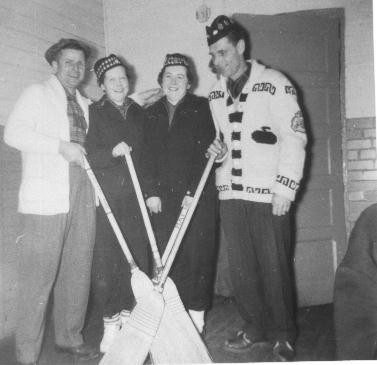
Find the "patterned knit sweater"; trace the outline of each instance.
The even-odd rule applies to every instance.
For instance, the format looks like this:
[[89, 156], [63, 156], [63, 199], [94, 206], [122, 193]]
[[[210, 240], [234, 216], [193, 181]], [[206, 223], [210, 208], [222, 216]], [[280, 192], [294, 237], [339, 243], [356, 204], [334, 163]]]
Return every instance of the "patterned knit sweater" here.
[[301, 110], [297, 102], [296, 90], [283, 74], [275, 70], [267, 68], [256, 61], [251, 59], [251, 71], [250, 76], [240, 95], [235, 100], [229, 95], [226, 85], [226, 80], [223, 76], [215, 85], [209, 95], [210, 105], [214, 121], [222, 135], [229, 151], [227, 157], [216, 172], [216, 182], [220, 200], [239, 199], [260, 202], [271, 202], [273, 193], [279, 194], [293, 201], [302, 176], [305, 157], [306, 134]]

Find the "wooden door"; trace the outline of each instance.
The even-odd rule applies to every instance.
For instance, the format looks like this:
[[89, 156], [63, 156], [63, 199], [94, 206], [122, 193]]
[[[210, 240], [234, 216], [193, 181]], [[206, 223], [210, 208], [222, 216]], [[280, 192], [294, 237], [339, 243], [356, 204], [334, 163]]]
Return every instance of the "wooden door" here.
[[294, 263], [298, 301], [299, 306], [313, 305], [332, 302], [335, 268], [346, 250], [346, 235], [344, 205], [344, 191], [341, 148], [342, 144], [342, 125], [340, 105], [340, 50], [341, 42], [340, 27], [341, 13], [330, 11], [312, 11], [269, 16], [254, 16], [246, 14], [235, 14], [234, 18], [249, 31], [251, 43], [251, 56], [264, 64], [281, 71], [288, 76], [297, 88], [306, 123], [309, 138], [305, 175], [295, 208], [295, 248]]

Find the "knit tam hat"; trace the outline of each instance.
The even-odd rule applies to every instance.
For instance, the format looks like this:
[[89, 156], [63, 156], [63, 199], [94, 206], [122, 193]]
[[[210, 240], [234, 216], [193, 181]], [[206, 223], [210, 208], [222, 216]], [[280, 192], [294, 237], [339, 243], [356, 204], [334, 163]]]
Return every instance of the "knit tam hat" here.
[[233, 30], [236, 30], [236, 26], [234, 22], [231, 19], [224, 15], [220, 15], [214, 19], [211, 25], [206, 27], [207, 40], [208, 46], [212, 45], [220, 39], [224, 37], [228, 34]]
[[164, 72], [167, 66], [182, 66], [186, 67], [187, 71], [187, 76], [190, 83], [194, 82], [193, 81], [193, 72], [188, 58], [185, 56], [179, 53], [175, 53], [171, 54], [167, 54], [164, 61], [163, 66], [158, 76], [158, 83], [161, 85]]
[[118, 66], [122, 66], [125, 67], [121, 60], [115, 55], [114, 54], [110, 54], [109, 56], [101, 58], [94, 63], [94, 72], [96, 73], [98, 84], [101, 85], [103, 81], [105, 73], [110, 69]]
[[167, 54], [164, 61], [163, 68], [163, 69], [168, 66], [173, 66], [180, 65], [184, 66], [188, 68], [189, 67], [189, 63], [187, 57], [183, 55], [178, 53], [173, 53], [175, 54]]

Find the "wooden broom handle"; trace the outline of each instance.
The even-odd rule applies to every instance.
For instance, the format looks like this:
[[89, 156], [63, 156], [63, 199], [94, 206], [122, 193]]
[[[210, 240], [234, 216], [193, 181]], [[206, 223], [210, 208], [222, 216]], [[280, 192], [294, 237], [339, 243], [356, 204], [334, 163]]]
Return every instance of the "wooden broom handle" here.
[[157, 245], [155, 237], [145, 203], [139, 182], [133, 162], [132, 158], [130, 154], [125, 154], [125, 158], [131, 177], [135, 190], [140, 208], [146, 229], [150, 243], [151, 248], [154, 259], [158, 273], [162, 271], [162, 264]]
[[138, 268], [134, 260], [126, 242], [119, 226], [113, 214], [105, 196], [88, 162], [86, 157], [84, 155], [84, 167], [96, 193], [98, 196], [102, 206], [108, 218], [109, 222], [112, 227], [115, 234], [132, 271]]
[[186, 217], [188, 212], [188, 208], [187, 207], [183, 207], [177, 220], [166, 247], [162, 257], [162, 264], [165, 265], [169, 256], [171, 252], [178, 235], [179, 232], [182, 227], [184, 221]]
[[208, 177], [211, 171], [213, 164], [215, 160], [216, 156], [211, 155], [208, 161], [202, 176], [199, 182], [192, 201], [190, 205], [186, 216], [179, 231], [175, 242], [173, 246], [170, 254], [162, 271], [159, 282], [157, 285], [157, 287], [160, 291], [166, 280], [181, 243], [192, 217]]

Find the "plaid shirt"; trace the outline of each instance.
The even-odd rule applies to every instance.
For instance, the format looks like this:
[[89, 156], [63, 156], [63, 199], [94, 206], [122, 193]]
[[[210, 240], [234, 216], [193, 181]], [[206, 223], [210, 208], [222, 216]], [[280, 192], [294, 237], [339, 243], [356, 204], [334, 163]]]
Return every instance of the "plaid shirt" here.
[[75, 96], [70, 94], [66, 90], [67, 98], [67, 113], [70, 125], [70, 141], [82, 145], [84, 145], [86, 137], [86, 133], [87, 123], [83, 111], [77, 101]]

